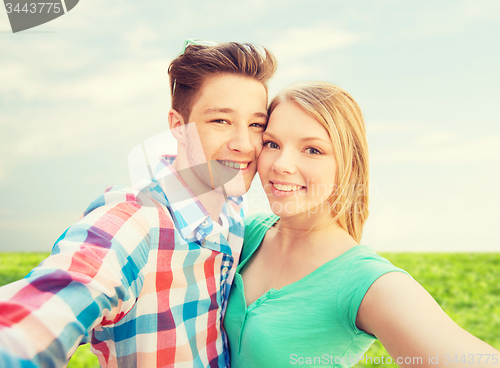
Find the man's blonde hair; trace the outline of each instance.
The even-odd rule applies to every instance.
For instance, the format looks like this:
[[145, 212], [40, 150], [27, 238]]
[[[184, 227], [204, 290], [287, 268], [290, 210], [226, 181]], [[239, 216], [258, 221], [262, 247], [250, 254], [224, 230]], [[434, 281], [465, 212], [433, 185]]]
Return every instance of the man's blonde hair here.
[[368, 216], [368, 185], [369, 181], [368, 150], [364, 121], [359, 106], [347, 92], [337, 86], [324, 82], [297, 83], [287, 88], [274, 98], [269, 107], [268, 112], [269, 116], [278, 105], [282, 102], [290, 101], [295, 103], [317, 120], [327, 131], [332, 142], [337, 165], [335, 189], [328, 199], [330, 206], [330, 210], [334, 217], [332, 221], [336, 222], [345, 230], [359, 243], [364, 225]]

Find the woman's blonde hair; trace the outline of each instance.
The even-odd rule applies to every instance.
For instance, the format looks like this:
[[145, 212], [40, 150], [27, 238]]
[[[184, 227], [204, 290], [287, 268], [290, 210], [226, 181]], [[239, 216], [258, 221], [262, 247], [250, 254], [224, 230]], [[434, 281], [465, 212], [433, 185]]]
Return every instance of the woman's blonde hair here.
[[334, 217], [332, 221], [337, 223], [350, 234], [353, 239], [359, 242], [362, 234], [363, 227], [368, 216], [368, 184], [369, 180], [368, 151], [364, 122], [360, 107], [347, 92], [337, 86], [324, 82], [311, 82], [307, 83], [297, 83], [287, 88], [274, 98], [269, 107], [268, 112], [269, 116], [281, 102], [291, 101], [297, 104], [306, 112], [312, 116], [327, 130], [332, 142], [337, 165], [335, 189], [328, 199], [330, 206], [330, 210]]

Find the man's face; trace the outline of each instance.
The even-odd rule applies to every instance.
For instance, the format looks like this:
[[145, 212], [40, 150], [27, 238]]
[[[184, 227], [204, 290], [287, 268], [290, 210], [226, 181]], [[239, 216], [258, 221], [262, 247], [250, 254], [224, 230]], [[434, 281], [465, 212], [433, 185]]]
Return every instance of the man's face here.
[[[216, 189], [222, 184], [227, 195], [232, 196], [242, 195], [249, 189], [257, 167], [257, 159], [262, 147], [262, 136], [267, 120], [267, 95], [264, 85], [260, 82], [254, 79], [237, 75], [225, 74], [206, 78], [193, 105], [187, 123], [194, 123], [189, 126], [196, 127], [201, 143], [202, 152], [196, 139], [187, 139], [186, 146], [189, 163], [194, 173], [203, 184], [212, 189]], [[201, 156], [210, 164], [210, 171], [203, 170], [199, 165]]]

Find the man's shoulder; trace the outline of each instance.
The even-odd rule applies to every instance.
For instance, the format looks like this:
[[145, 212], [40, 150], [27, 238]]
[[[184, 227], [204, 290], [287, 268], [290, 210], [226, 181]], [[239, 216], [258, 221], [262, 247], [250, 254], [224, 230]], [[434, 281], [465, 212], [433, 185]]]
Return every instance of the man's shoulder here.
[[104, 192], [91, 202], [84, 212], [84, 217], [97, 210], [108, 212], [112, 209], [118, 209], [125, 212], [140, 212], [145, 214], [154, 213], [159, 213], [158, 209], [160, 209], [170, 217], [170, 215], [165, 204], [154, 198], [150, 193], [150, 191], [134, 186], [109, 186]]

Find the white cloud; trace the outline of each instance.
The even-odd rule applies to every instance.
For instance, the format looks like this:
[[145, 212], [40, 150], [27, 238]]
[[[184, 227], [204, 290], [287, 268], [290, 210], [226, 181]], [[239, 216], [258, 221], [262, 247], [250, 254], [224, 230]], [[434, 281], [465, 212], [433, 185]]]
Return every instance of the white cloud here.
[[19, 127], [13, 136], [4, 139], [0, 148], [1, 155], [10, 159], [4, 161], [4, 169], [27, 160], [37, 160], [79, 152], [91, 152], [96, 149], [116, 144], [133, 145], [139, 143], [147, 132], [159, 132], [166, 128], [166, 111], [160, 109], [158, 101], [154, 101], [136, 106], [125, 106], [120, 109], [109, 109], [102, 107], [90, 105], [91, 109], [64, 110], [56, 115], [41, 116], [35, 119], [36, 125], [32, 123], [32, 129], [25, 129], [30, 125]]
[[371, 201], [370, 216], [365, 226], [362, 243], [373, 247], [378, 251], [407, 252], [462, 252], [466, 251], [485, 252], [498, 252], [498, 242], [494, 241], [499, 223], [499, 210], [493, 206], [485, 206], [483, 202], [476, 203], [472, 197], [453, 198], [429, 197], [433, 194], [424, 198], [408, 198], [404, 201], [385, 198], [378, 198]]
[[384, 135], [390, 133], [413, 132], [421, 130], [424, 123], [416, 121], [387, 121], [371, 119], [365, 121], [365, 126], [369, 136], [373, 135], [371, 134]]
[[[43, 218], [32, 219], [20, 218], [12, 218], [0, 220], [0, 229], [12, 231], [21, 231], [25, 232], [27, 228], [34, 232], [40, 232], [49, 229], [61, 229], [63, 230], [70, 225], [78, 221], [82, 214], [77, 212], [66, 212], [62, 213], [50, 214]], [[58, 230], [59, 233], [62, 230]]]
[[493, 0], [478, 1], [474, 0], [461, 0], [463, 1], [443, 2], [437, 2], [430, 6], [425, 10], [420, 10], [417, 16], [411, 17], [411, 22], [406, 29], [402, 29], [396, 35], [396, 37], [415, 39], [424, 38], [444, 34], [455, 34], [475, 24], [483, 24], [490, 21], [500, 21], [500, 2]]
[[96, 70], [90, 75], [84, 75], [72, 81], [62, 80], [51, 80], [49, 85], [50, 76], [38, 74], [35, 66], [30, 68], [12, 63], [2, 65], [0, 69], [0, 79], [2, 79], [2, 94], [16, 93], [26, 99], [39, 98], [46, 101], [50, 100], [60, 103], [64, 101], [86, 101], [92, 104], [102, 105], [131, 103], [147, 94], [155, 92], [169, 94], [169, 87], [167, 71], [170, 60], [164, 59], [154, 59], [146, 63], [135, 61], [124, 61], [117, 63], [111, 63]]
[[474, 19], [481, 21], [493, 19], [500, 19], [500, 3], [496, 0], [485, 0], [481, 1], [469, 0], [463, 0], [460, 4], [461, 12], [464, 17]]
[[145, 24], [140, 24], [132, 29], [129, 33], [125, 35], [125, 39], [128, 41], [129, 47], [130, 52], [134, 54], [145, 53], [148, 49], [147, 44], [155, 41], [158, 39], [159, 35], [153, 28]]
[[[0, 68], [0, 73], [6, 83], [2, 84], [2, 94], [15, 94], [23, 97], [22, 103], [29, 107], [32, 99], [37, 99], [45, 102], [31, 109], [24, 107], [2, 111], [2, 130], [11, 132], [0, 137], [0, 152], [11, 161], [15, 161], [19, 158], [35, 155], [39, 158], [86, 150], [106, 142], [111, 137], [116, 140], [133, 139], [140, 131], [166, 120], [166, 113], [170, 104], [168, 77], [166, 73], [169, 60], [155, 59], [147, 63], [141, 63], [132, 61], [107, 66], [89, 77], [84, 76], [71, 82], [64, 81], [53, 81], [50, 87], [43, 76], [37, 75], [28, 68], [12, 64], [7, 64]], [[166, 125], [156, 130], [160, 132]], [[6, 165], [2, 165], [4, 173]]]
[[328, 24], [316, 24], [312, 26], [300, 28], [290, 28], [279, 34], [279, 36], [269, 43], [269, 49], [273, 51], [278, 60], [293, 58], [299, 58], [305, 56], [310, 56], [316, 53], [323, 53], [330, 50], [341, 48], [358, 42], [363, 38], [355, 33], [337, 29]]
[[452, 145], [423, 149], [422, 147], [415, 146], [390, 152], [378, 153], [373, 154], [370, 158], [373, 163], [423, 162], [442, 163], [459, 163], [491, 160], [500, 161], [500, 136], [494, 136], [484, 137], [464, 142], [456, 143]]
[[327, 75], [326, 67], [322, 66], [315, 67], [314, 72], [314, 77], [312, 75], [311, 67], [303, 63], [290, 62], [279, 63], [279, 71], [271, 80], [269, 87], [269, 98], [271, 99], [279, 93], [284, 88], [294, 83], [302, 81], [320, 80], [322, 75]]
[[32, 69], [24, 65], [12, 62], [8, 63], [3, 62], [1, 66], [0, 71], [0, 79], [2, 82], [0, 94], [11, 95], [15, 93], [19, 95], [23, 98], [29, 99], [35, 96], [41, 87], [37, 80], [31, 75]]
[[427, 145], [440, 144], [456, 140], [457, 138], [457, 134], [453, 132], [436, 132], [430, 134], [419, 137], [416, 139], [416, 143], [422, 145]]
[[500, 160], [500, 134], [484, 134], [479, 137], [469, 137], [465, 135], [463, 129], [449, 130], [442, 130], [439, 123], [433, 122], [411, 121], [393, 121], [371, 120], [366, 123], [367, 134], [371, 149], [370, 154], [371, 163], [424, 163], [428, 162], [437, 163], [467, 163], [488, 160]]
[[119, 3], [109, 2], [105, 2], [99, 3], [96, 7], [96, 3], [91, 1], [79, 1], [76, 7], [63, 16], [49, 23], [47, 26], [59, 32], [75, 30], [89, 30], [95, 28], [97, 23], [101, 30], [105, 25], [110, 29], [115, 29], [117, 22], [122, 22], [124, 18], [135, 14], [136, 5], [132, 2], [123, 1]]
[[49, 211], [45, 211], [41, 217], [38, 213], [30, 213], [34, 216], [27, 215], [16, 210], [16, 213], [8, 212], [8, 218], [0, 219], [0, 234], [2, 238], [0, 245], [0, 252], [5, 251], [50, 251], [55, 240], [63, 233], [66, 228], [79, 220], [82, 216], [82, 212], [71, 212], [63, 211], [59, 212]]

